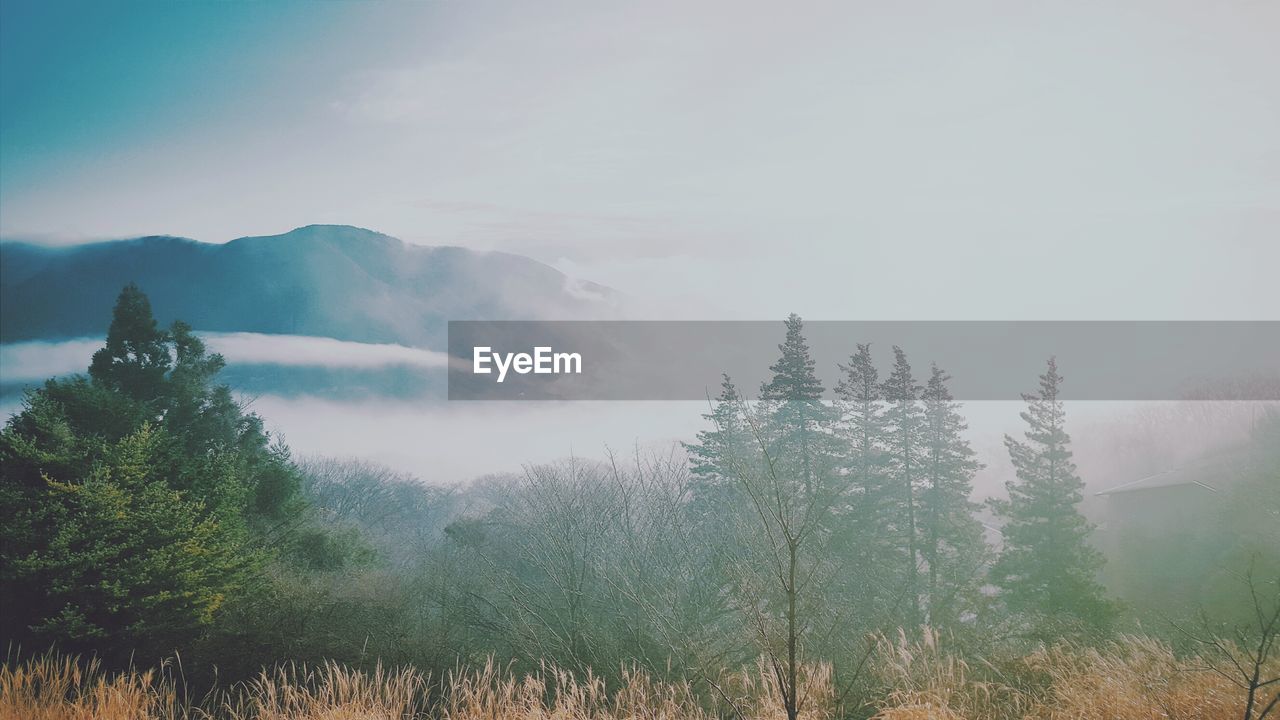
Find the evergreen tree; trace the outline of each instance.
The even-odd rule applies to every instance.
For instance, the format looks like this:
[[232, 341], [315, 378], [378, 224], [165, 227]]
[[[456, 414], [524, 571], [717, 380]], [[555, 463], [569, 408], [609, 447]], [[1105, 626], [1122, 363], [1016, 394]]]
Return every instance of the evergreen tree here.
[[929, 570], [926, 593], [929, 624], [937, 628], [954, 624], [965, 609], [973, 607], [980, 598], [981, 570], [987, 555], [982, 526], [974, 515], [979, 506], [970, 500], [973, 476], [982, 467], [962, 433], [968, 428], [946, 384], [950, 377], [934, 364], [922, 396], [924, 407], [924, 446], [923, 487], [920, 497], [921, 530], [920, 534], [923, 557]]
[[1114, 607], [1103, 597], [1103, 589], [1096, 579], [1104, 557], [1087, 543], [1092, 527], [1078, 511], [1084, 485], [1076, 473], [1065, 425], [1065, 411], [1058, 391], [1063, 378], [1058, 374], [1055, 359], [1049, 359], [1047, 372], [1040, 376], [1040, 394], [1023, 394], [1029, 408], [1019, 416], [1029, 425], [1023, 442], [1006, 435], [1005, 440], [1017, 477], [1005, 484], [1010, 498], [992, 503], [993, 508], [1003, 519], [1003, 547], [991, 573], [1008, 608], [1035, 638], [1046, 639], [1072, 631], [1094, 631], [1105, 629], [1114, 615]]
[[840, 365], [841, 377], [835, 389], [840, 416], [839, 433], [844, 445], [842, 461], [844, 472], [836, 540], [839, 554], [851, 558], [853, 567], [845, 593], [850, 596], [864, 623], [876, 624], [878, 617], [890, 613], [897, 603], [905, 554], [894, 532], [894, 508], [898, 505], [887, 489], [886, 410], [882, 388], [869, 344], [860, 344], [847, 363]]
[[165, 387], [166, 421], [172, 427], [195, 431], [187, 434], [222, 444], [232, 443], [236, 433], [234, 417], [239, 416], [238, 408], [225, 407], [214, 399], [215, 379], [226, 363], [220, 354], [208, 354], [204, 343], [185, 322], [175, 321], [170, 329], [168, 338], [173, 347], [174, 362]]
[[737, 482], [735, 465], [752, 461], [758, 453], [744, 416], [748, 409], [728, 374], [722, 376], [721, 391], [712, 403], [711, 411], [701, 416], [712, 425], [709, 429], [697, 432], [695, 443], [682, 443], [689, 456], [692, 476], [690, 508], [695, 517], [718, 524], [730, 519], [735, 507], [741, 504], [741, 495]]
[[[0, 534], [0, 582], [5, 610], [0, 632], [6, 639], [36, 647], [55, 642], [70, 650], [99, 652], [114, 662], [123, 662], [134, 652], [151, 659], [162, 657], [207, 628], [222, 605], [239, 591], [259, 556], [247, 543], [240, 518], [211, 515], [205, 504], [169, 487], [163, 468], [164, 433], [148, 425], [112, 444], [67, 435], [66, 419], [36, 396], [22, 420], [0, 431], [0, 458], [5, 468], [0, 476], [0, 506], [7, 520]], [[225, 470], [217, 479], [233, 487], [236, 479]], [[53, 445], [38, 439], [60, 435], [64, 441]], [[29, 470], [38, 468], [42, 482], [33, 483]], [[37, 432], [29, 436], [18, 432], [19, 424]]]
[[300, 475], [282, 443], [272, 443], [258, 417], [242, 412], [226, 386], [214, 384], [224, 362], [180, 321], [167, 332], [157, 329], [147, 297], [131, 284], [119, 296], [105, 347], [94, 354], [88, 377], [54, 379], [27, 395], [23, 409], [8, 420], [0, 434], [0, 566], [0, 639], [33, 648], [51, 642], [124, 660], [130, 651], [164, 653], [199, 635], [223, 606], [240, 598], [256, 562], [265, 555], [297, 556], [298, 530], [309, 521], [299, 495]]
[[869, 344], [859, 344], [857, 352], [851, 356], [847, 365], [839, 365], [842, 376], [835, 389], [839, 402], [843, 433], [850, 446], [850, 476], [862, 496], [864, 507], [877, 507], [884, 492], [884, 446], [886, 430], [884, 399]]
[[917, 507], [917, 494], [924, 463], [924, 416], [919, 402], [921, 389], [916, 383], [904, 352], [899, 346], [894, 346], [895, 363], [891, 374], [885, 381], [882, 389], [888, 405], [885, 417], [887, 430], [886, 437], [888, 494], [893, 504], [893, 526], [891, 530], [905, 549], [906, 563], [904, 576], [908, 595], [911, 626], [918, 626], [921, 622], [919, 569], [920, 565]]
[[742, 414], [744, 407], [740, 394], [728, 374], [723, 374], [720, 394], [713, 401], [711, 411], [701, 416], [712, 424], [710, 429], [696, 433], [696, 443], [683, 443], [691, 458], [691, 470], [696, 475], [718, 484], [729, 475], [726, 471], [727, 459], [736, 451], [740, 451], [747, 437], [743, 424]]
[[778, 346], [782, 356], [769, 368], [774, 374], [770, 380], [762, 384], [761, 399], [767, 401], [808, 405], [820, 403], [824, 389], [814, 373], [816, 365], [807, 342], [803, 335], [803, 323], [801, 318], [793, 312], [785, 322], [786, 334], [784, 342]]
[[116, 303], [105, 346], [94, 354], [89, 372], [94, 381], [137, 401], [152, 402], [161, 397], [164, 380], [172, 364], [166, 333], [159, 328], [153, 316], [149, 300], [134, 283], [130, 283], [121, 291]]
[[785, 322], [786, 333], [784, 342], [778, 346], [782, 356], [770, 367], [773, 377], [761, 385], [760, 400], [767, 426], [760, 429], [769, 441], [769, 452], [780, 469], [800, 482], [807, 493], [824, 492], [830, 488], [818, 487], [828, 480], [822, 476], [830, 467], [834, 448], [829, 432], [833, 413], [822, 401], [824, 389], [815, 372], [816, 365], [807, 342], [803, 335], [803, 321], [793, 312]]

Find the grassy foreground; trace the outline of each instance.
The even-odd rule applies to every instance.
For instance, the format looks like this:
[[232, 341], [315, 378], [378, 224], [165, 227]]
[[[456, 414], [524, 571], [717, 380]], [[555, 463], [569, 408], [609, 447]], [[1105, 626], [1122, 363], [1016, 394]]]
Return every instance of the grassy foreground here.
[[[728, 673], [717, 682], [719, 700], [708, 700], [688, 684], [659, 682], [639, 670], [626, 673], [620, 687], [609, 688], [596, 676], [579, 677], [548, 667], [534, 674], [517, 675], [492, 662], [434, 680], [411, 669], [360, 671], [334, 664], [312, 667], [288, 666], [262, 673], [255, 681], [193, 699], [180, 695], [170, 667], [114, 674], [103, 673], [96, 663], [53, 654], [0, 668], [0, 720], [204, 720], [405, 720], [416, 717], [449, 720], [699, 720], [723, 717], [769, 720], [785, 717], [767, 672]], [[1061, 645], [999, 663], [964, 661], [941, 648], [936, 635], [927, 633], [923, 639], [881, 638], [873, 657], [872, 695], [864, 708], [845, 708], [850, 716], [897, 720], [1074, 720], [1086, 718], [1125, 720], [1211, 720], [1244, 717], [1245, 697], [1241, 690], [1199, 657], [1177, 657], [1165, 644], [1149, 638], [1127, 637], [1097, 649]], [[806, 720], [837, 719], [837, 688], [827, 667], [810, 667], [804, 688]]]

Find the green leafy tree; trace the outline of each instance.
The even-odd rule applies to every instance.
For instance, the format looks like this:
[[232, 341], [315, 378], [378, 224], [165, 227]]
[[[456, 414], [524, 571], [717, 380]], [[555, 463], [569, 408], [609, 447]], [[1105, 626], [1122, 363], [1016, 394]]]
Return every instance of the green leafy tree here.
[[1023, 442], [1006, 435], [1005, 440], [1017, 477], [1005, 484], [1010, 498], [992, 503], [993, 509], [1004, 519], [1002, 548], [991, 574], [1008, 609], [1023, 623], [1034, 638], [1048, 639], [1061, 634], [1098, 632], [1107, 628], [1116, 613], [1096, 578], [1103, 564], [1103, 556], [1087, 542], [1092, 527], [1078, 510], [1084, 485], [1076, 472], [1065, 424], [1065, 410], [1058, 391], [1063, 378], [1058, 374], [1055, 359], [1049, 359], [1047, 372], [1040, 376], [1040, 393], [1023, 395], [1029, 407], [1020, 416], [1028, 425]]

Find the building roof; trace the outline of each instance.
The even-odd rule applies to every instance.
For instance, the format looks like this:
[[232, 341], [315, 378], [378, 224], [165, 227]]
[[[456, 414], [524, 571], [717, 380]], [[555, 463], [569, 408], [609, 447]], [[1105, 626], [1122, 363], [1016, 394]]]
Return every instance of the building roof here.
[[1196, 487], [1211, 492], [1220, 492], [1245, 472], [1247, 463], [1247, 455], [1240, 448], [1225, 452], [1220, 452], [1180, 466], [1175, 467], [1095, 493], [1096, 497], [1176, 487]]

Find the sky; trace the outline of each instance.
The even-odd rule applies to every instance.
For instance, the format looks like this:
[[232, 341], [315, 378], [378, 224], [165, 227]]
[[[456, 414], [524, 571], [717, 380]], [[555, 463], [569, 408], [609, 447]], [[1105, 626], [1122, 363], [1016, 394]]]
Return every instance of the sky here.
[[520, 252], [641, 299], [639, 315], [773, 318], [793, 311], [821, 319], [1275, 319], [1280, 207], [1280, 5], [1268, 2], [757, 2], [292, 2], [75, 3], [5, 0], [0, 14], [0, 237], [55, 243], [169, 233], [215, 242], [318, 223], [354, 224], [425, 243]]

